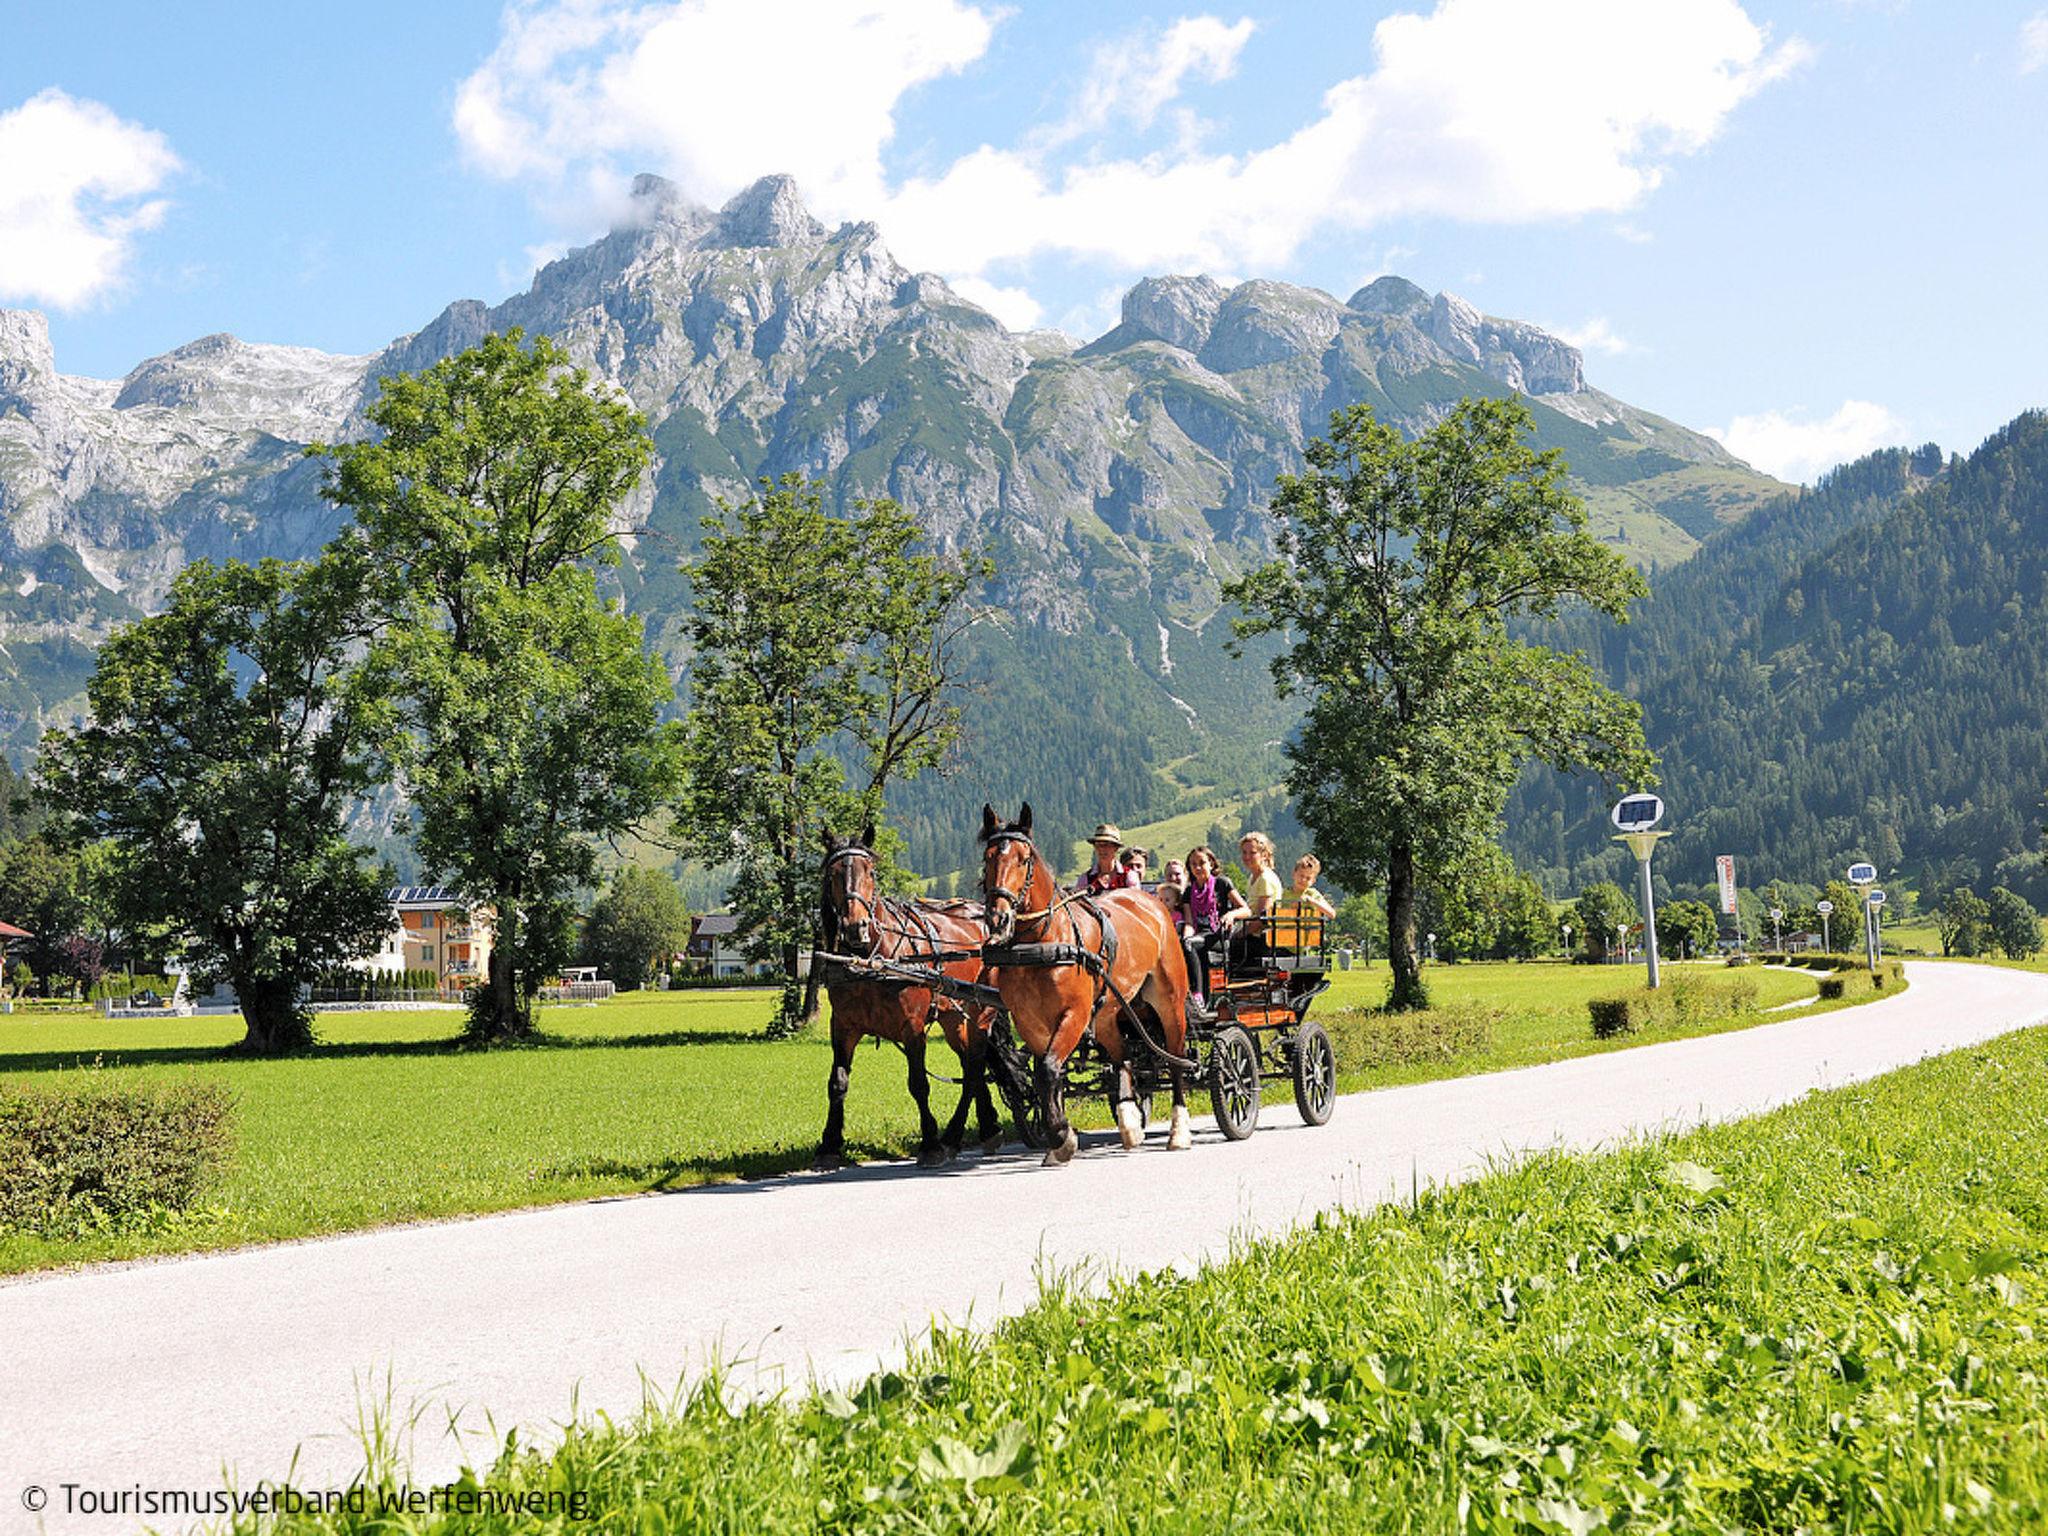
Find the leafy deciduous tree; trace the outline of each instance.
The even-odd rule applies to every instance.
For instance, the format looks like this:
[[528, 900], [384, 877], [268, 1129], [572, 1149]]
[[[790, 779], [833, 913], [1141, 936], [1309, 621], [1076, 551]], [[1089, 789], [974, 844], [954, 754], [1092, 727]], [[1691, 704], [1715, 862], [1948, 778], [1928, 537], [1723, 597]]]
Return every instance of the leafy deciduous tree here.
[[774, 1032], [799, 1029], [815, 1008], [816, 980], [798, 981], [798, 952], [814, 941], [819, 834], [872, 822], [883, 808], [887, 787], [941, 764], [958, 732], [958, 641], [973, 618], [964, 599], [990, 569], [980, 558], [950, 560], [921, 549], [922, 531], [892, 500], [861, 502], [844, 518], [826, 510], [822, 487], [794, 474], [763, 484], [757, 499], [709, 518], [699, 556], [684, 567], [695, 601], [686, 629], [693, 646], [686, 785], [678, 810], [678, 827], [690, 850], [715, 863], [737, 863], [732, 897], [755, 958], [780, 960], [786, 980]]
[[1580, 936], [1580, 943], [1587, 954], [1596, 961], [1604, 961], [1619, 948], [1629, 927], [1639, 919], [1634, 901], [1613, 882], [1601, 882], [1587, 888], [1579, 897], [1573, 907], [1573, 924]]
[[674, 700], [674, 683], [644, 645], [642, 623], [599, 596], [594, 569], [619, 560], [612, 517], [642, 476], [651, 451], [641, 419], [623, 400], [599, 392], [556, 344], [511, 330], [415, 375], [389, 377], [367, 415], [382, 434], [373, 441], [310, 450], [333, 460], [325, 495], [356, 514], [341, 543], [358, 543], [383, 578], [388, 623], [365, 665], [389, 686], [402, 728], [394, 751], [414, 810], [421, 863], [489, 914], [494, 934], [486, 982], [471, 990], [470, 1035], [497, 1041], [531, 1033], [538, 987], [571, 953], [572, 894], [596, 874], [596, 842], [625, 833], [670, 799], [678, 781], [678, 730], [658, 717]]
[[309, 1042], [311, 1021], [298, 992], [319, 970], [376, 950], [390, 924], [385, 892], [391, 877], [346, 837], [345, 819], [375, 780], [382, 711], [374, 693], [348, 680], [348, 661], [367, 633], [363, 570], [343, 555], [309, 565], [195, 562], [174, 583], [167, 611], [119, 630], [102, 648], [88, 693], [92, 718], [80, 729], [46, 734], [39, 766], [40, 785], [72, 845], [104, 842], [107, 895], [117, 922], [179, 951], [202, 983], [225, 978], [233, 988], [247, 1025], [244, 1051], [274, 1054]]
[[[1935, 921], [1945, 956], [1974, 956], [1981, 953], [1986, 943], [1986, 929], [1991, 913], [1987, 903], [1967, 888], [1958, 886], [1946, 895], [1935, 912]], [[1860, 900], [1856, 910], [1860, 917], [1861, 905]]]
[[2030, 902], [2010, 889], [2002, 886], [1994, 889], [1988, 901], [1986, 918], [1989, 934], [2008, 959], [2029, 959], [2043, 948], [2043, 939], [2040, 915]]
[[1330, 438], [1309, 443], [1303, 474], [1281, 476], [1270, 506], [1278, 527], [1278, 559], [1225, 589], [1247, 614], [1235, 625], [1239, 636], [1282, 634], [1288, 643], [1273, 664], [1278, 687], [1308, 698], [1304, 728], [1288, 749], [1296, 810], [1340, 884], [1386, 883], [1393, 980], [1389, 1006], [1408, 1009], [1427, 1002], [1417, 965], [1415, 903], [1419, 883], [1444, 879], [1498, 834], [1505, 798], [1531, 758], [1569, 769], [1590, 768], [1631, 787], [1652, 782], [1654, 763], [1643, 742], [1639, 708], [1600, 683], [1583, 657], [1510, 637], [1511, 617], [1550, 618], [1569, 600], [1618, 621], [1645, 588], [1641, 577], [1587, 532], [1585, 507], [1568, 489], [1561, 457], [1528, 446], [1529, 410], [1517, 401], [1467, 399], [1413, 443], [1357, 405], [1332, 417]]
[[690, 932], [690, 915], [674, 879], [660, 870], [632, 867], [620, 870], [607, 890], [597, 899], [584, 924], [581, 947], [585, 960], [624, 987], [637, 987], [661, 964], [684, 947]]

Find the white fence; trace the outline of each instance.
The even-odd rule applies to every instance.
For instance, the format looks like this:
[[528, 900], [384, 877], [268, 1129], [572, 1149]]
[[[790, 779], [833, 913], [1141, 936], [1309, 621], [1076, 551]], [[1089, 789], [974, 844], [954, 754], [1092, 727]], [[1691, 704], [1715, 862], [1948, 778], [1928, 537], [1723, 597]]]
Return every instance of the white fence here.
[[612, 998], [616, 991], [615, 984], [607, 979], [564, 983], [541, 987], [539, 995], [541, 1002], [592, 1004]]

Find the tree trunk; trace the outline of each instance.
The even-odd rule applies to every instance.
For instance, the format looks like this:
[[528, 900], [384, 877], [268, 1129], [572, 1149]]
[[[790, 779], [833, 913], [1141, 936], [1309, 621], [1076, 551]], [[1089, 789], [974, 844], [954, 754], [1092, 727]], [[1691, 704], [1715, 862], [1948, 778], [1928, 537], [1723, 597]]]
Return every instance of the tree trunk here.
[[818, 1020], [820, 1012], [821, 979], [822, 969], [814, 960], [806, 974], [801, 1016], [803, 1024], [807, 1027]]
[[1399, 1011], [1428, 1007], [1427, 993], [1421, 975], [1415, 927], [1415, 874], [1412, 844], [1397, 840], [1389, 849], [1387, 907], [1389, 960], [1392, 973], [1392, 986], [1387, 1007]]
[[797, 975], [800, 947], [794, 940], [784, 946], [783, 960], [784, 976], [777, 1012], [771, 1020], [767, 1032], [770, 1038], [785, 1039], [798, 1034], [809, 1021], [808, 1009], [815, 1007], [814, 998], [806, 982]]
[[234, 1048], [238, 1054], [274, 1056], [305, 1048], [313, 1043], [310, 1011], [300, 1002], [296, 983], [284, 978], [244, 975], [229, 978], [247, 1027], [244, 1039]]
[[[519, 989], [520, 979], [515, 955], [507, 945], [494, 943], [489, 962], [486, 985], [472, 990], [466, 1033], [471, 1040], [483, 1043], [496, 1043], [525, 1039], [533, 1034], [532, 1016]], [[511, 924], [503, 932], [513, 932]]]

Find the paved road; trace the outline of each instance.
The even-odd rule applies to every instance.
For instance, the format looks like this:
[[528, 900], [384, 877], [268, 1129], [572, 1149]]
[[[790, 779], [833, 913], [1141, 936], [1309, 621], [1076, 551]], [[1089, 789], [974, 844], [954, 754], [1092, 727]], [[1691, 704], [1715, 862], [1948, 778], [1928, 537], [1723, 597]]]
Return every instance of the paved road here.
[[892, 1357], [935, 1316], [982, 1323], [1030, 1303], [1038, 1264], [1155, 1269], [1223, 1253], [1237, 1235], [1280, 1232], [1320, 1209], [1405, 1195], [1415, 1183], [1467, 1177], [1492, 1159], [1548, 1146], [1593, 1147], [1628, 1133], [1745, 1115], [2048, 1018], [2048, 977], [1986, 967], [1915, 964], [1907, 994], [1853, 1010], [1506, 1073], [1347, 1097], [1326, 1129], [1303, 1128], [1290, 1104], [1272, 1108], [1252, 1142], [1228, 1147], [1204, 1126], [1191, 1153], [1166, 1153], [1161, 1129], [1135, 1154], [1095, 1137], [1066, 1171], [1043, 1170], [1019, 1151], [924, 1174], [901, 1164], [606, 1201], [0, 1284], [0, 1533], [34, 1529], [17, 1491], [34, 1482], [52, 1491], [47, 1530], [112, 1531], [132, 1522], [61, 1517], [61, 1486], [204, 1488], [294, 1474], [299, 1487], [342, 1486], [359, 1464], [358, 1414], [383, 1405], [417, 1424], [409, 1449], [419, 1479], [448, 1475], [464, 1459], [451, 1420], [484, 1458], [513, 1423], [544, 1433], [573, 1410], [631, 1413], [648, 1383], [668, 1388], [718, 1350], [766, 1382], [856, 1378]]

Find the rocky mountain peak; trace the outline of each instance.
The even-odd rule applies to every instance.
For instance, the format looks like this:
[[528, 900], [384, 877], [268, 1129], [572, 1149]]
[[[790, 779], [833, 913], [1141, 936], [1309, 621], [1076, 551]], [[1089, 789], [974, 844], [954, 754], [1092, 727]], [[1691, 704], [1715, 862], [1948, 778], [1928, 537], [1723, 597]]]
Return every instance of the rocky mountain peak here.
[[1143, 279], [1123, 296], [1121, 312], [1122, 324], [1137, 335], [1153, 338], [1196, 353], [1206, 342], [1228, 291], [1209, 276], [1168, 275]]
[[0, 308], [0, 404], [11, 398], [21, 398], [35, 383], [53, 378], [55, 372], [55, 361], [46, 318], [38, 311]]
[[1407, 279], [1388, 273], [1359, 290], [1349, 299], [1349, 307], [1364, 313], [1413, 317], [1428, 311], [1431, 306], [1431, 297], [1426, 291]]
[[827, 231], [805, 208], [793, 177], [779, 174], [763, 177], [734, 197], [719, 211], [715, 235], [706, 244], [740, 247], [777, 247], [814, 243], [825, 238]]
[[1456, 359], [1471, 364], [1514, 389], [1537, 395], [1577, 393], [1585, 389], [1581, 353], [1575, 348], [1535, 326], [1485, 315], [1469, 303], [1449, 293], [1439, 293], [1418, 323], [1431, 340]]

